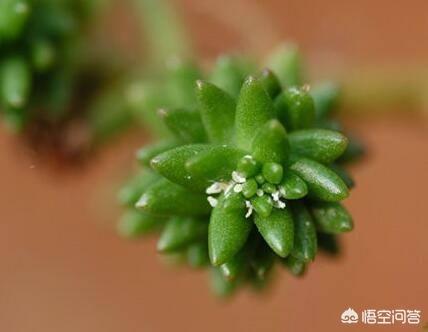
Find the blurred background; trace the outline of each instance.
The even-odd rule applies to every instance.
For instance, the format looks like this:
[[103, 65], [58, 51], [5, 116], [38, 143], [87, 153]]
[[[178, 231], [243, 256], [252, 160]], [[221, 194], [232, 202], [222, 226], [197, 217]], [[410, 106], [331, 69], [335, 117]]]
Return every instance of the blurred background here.
[[[244, 291], [230, 301], [220, 301], [211, 295], [205, 274], [164, 265], [156, 254], [154, 238], [139, 242], [127, 242], [117, 237], [113, 227], [121, 211], [115, 200], [115, 191], [134, 165], [134, 151], [148, 139], [142, 130], [132, 131], [105, 147], [87, 164], [71, 169], [58, 169], [41, 162], [35, 152], [24, 146], [5, 130], [0, 130], [0, 301], [0, 331], [14, 332], [159, 331], [343, 331], [339, 316], [348, 306], [358, 311], [366, 309], [422, 309], [422, 321], [419, 326], [399, 325], [387, 326], [388, 331], [422, 331], [428, 320], [428, 226], [426, 208], [428, 177], [428, 109], [423, 92], [428, 83], [428, 3], [423, 0], [370, 1], [248, 0], [170, 0], [184, 21], [198, 55], [208, 63], [222, 52], [245, 51], [261, 57], [280, 41], [289, 40], [299, 44], [309, 67], [309, 78], [338, 78], [356, 94], [348, 94], [350, 103], [341, 116], [349, 129], [363, 138], [368, 148], [368, 156], [352, 169], [357, 185], [346, 204], [354, 217], [356, 227], [352, 233], [342, 236], [344, 253], [338, 260], [320, 257], [310, 267], [309, 272], [301, 281], [279, 270], [274, 286], [267, 294], [259, 295]], [[127, 21], [131, 13], [117, 0], [109, 27], [123, 50], [133, 49]], [[376, 99], [378, 95], [365, 89], [380, 86], [382, 98]], [[370, 327], [359, 324], [345, 327], [356, 331]], [[402, 94], [402, 86], [413, 86], [412, 92]], [[386, 327], [376, 326], [382, 332]]]

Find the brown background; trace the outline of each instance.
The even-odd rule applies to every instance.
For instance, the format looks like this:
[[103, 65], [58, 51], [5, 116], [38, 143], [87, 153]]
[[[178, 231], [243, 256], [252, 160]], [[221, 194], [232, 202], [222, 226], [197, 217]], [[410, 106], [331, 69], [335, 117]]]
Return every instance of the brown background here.
[[[375, 329], [381, 331], [420, 331], [423, 327], [394, 326], [390, 327], [344, 326], [339, 322], [340, 312], [349, 307], [356, 309], [419, 309], [423, 311], [423, 321], [428, 322], [428, 252], [426, 211], [428, 176], [428, 132], [426, 116], [396, 114], [392, 108], [389, 115], [378, 116], [344, 117], [349, 127], [363, 137], [370, 149], [368, 159], [353, 169], [358, 185], [346, 203], [355, 218], [356, 230], [343, 238], [345, 253], [337, 262], [320, 256], [304, 279], [298, 281], [281, 271], [272, 290], [263, 296], [243, 292], [228, 303], [219, 302], [209, 294], [205, 274], [165, 267], [155, 254], [154, 239], [136, 243], [128, 243], [117, 238], [112, 229], [119, 212], [115, 204], [113, 191], [131, 168], [133, 152], [145, 139], [139, 132], [131, 133], [105, 149], [84, 168], [58, 171], [43, 163], [2, 129], [0, 134], [0, 332], [55, 332], [212, 331], [333, 331]], [[392, 63], [421, 63], [428, 55], [428, 3], [424, 1], [273, 1], [225, 1], [175, 0], [175, 4], [188, 23], [200, 55], [213, 56], [224, 50], [244, 48], [261, 54], [278, 39], [285, 38], [297, 41], [305, 51], [312, 67], [330, 53], [340, 66]], [[267, 24], [260, 26], [244, 18], [243, 10], [249, 10]], [[272, 38], [249, 38], [247, 34], [262, 35], [271, 29], [277, 35]], [[239, 26], [222, 17], [221, 6]]]

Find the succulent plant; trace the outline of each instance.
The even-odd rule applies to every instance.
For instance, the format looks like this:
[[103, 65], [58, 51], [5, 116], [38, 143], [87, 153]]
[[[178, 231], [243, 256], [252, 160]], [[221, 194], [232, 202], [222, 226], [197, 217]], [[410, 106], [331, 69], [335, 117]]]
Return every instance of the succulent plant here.
[[84, 32], [90, 17], [94, 12], [96, 1], [72, 0], [2, 0], [0, 4], [0, 108], [7, 123], [14, 129], [20, 130], [29, 119], [38, 118], [52, 122], [63, 118], [71, 106], [71, 99], [76, 92], [75, 85], [77, 80], [83, 81], [87, 84], [90, 77], [88, 70], [83, 74], [84, 50], [82, 43]]
[[207, 78], [181, 75], [181, 84], [175, 85], [177, 97], [181, 95], [183, 103], [176, 108], [170, 103], [168, 108], [160, 109], [158, 113], [171, 133], [168, 139], [142, 149], [136, 155], [143, 167], [142, 173], [120, 192], [120, 199], [131, 208], [119, 224], [120, 234], [131, 237], [149, 232], [156, 229], [161, 231], [157, 249], [163, 253], [179, 253], [186, 256], [192, 266], [211, 266], [214, 291], [225, 296], [248, 281], [259, 290], [265, 285], [276, 262], [280, 262], [295, 275], [302, 275], [309, 263], [314, 260], [318, 249], [324, 249], [331, 253], [337, 252], [336, 235], [353, 230], [353, 220], [341, 203], [349, 194], [353, 181], [341, 164], [361, 154], [359, 144], [350, 143], [337, 122], [331, 120], [331, 113], [335, 108], [339, 92], [337, 86], [330, 83], [311, 88], [301, 82], [300, 59], [296, 48], [288, 46], [278, 50], [269, 59], [265, 70], [249, 76], [251, 66], [243, 66], [244, 61], [230, 57], [222, 57]]

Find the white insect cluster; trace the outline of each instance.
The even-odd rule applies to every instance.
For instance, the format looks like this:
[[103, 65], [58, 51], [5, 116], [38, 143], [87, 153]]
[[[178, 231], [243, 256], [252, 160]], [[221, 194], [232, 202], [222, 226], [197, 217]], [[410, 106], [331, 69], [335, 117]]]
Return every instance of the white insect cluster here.
[[[232, 191], [236, 193], [240, 193], [243, 189], [243, 185], [246, 181], [246, 179], [243, 175], [238, 172], [234, 171], [232, 174], [232, 180], [228, 182], [215, 182], [206, 189], [207, 199], [209, 203], [212, 207], [216, 207], [218, 203], [218, 198], [215, 197], [223, 193], [224, 193], [225, 197], [228, 197]], [[286, 203], [280, 199], [285, 195], [284, 189], [280, 189], [270, 194], [270, 195], [269, 200], [273, 207], [280, 209], [284, 209], [286, 207]], [[253, 214], [254, 208], [250, 200], [245, 200], [245, 204], [247, 211], [245, 216], [247, 219]], [[269, 195], [263, 189], [259, 188], [255, 194], [260, 197], [266, 194]]]

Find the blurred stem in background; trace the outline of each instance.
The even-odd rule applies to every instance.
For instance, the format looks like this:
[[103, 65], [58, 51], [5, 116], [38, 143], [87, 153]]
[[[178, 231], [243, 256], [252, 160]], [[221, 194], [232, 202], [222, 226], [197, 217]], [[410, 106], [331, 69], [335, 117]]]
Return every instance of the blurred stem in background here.
[[170, 5], [170, 1], [156, 0], [132, 0], [135, 4], [135, 8], [138, 9], [138, 16], [142, 32], [144, 33], [148, 59], [147, 64], [163, 68], [165, 61], [173, 56], [184, 58], [190, 57], [192, 53], [191, 44], [187, 37], [187, 34], [179, 18], [176, 13]]
[[166, 133], [165, 128], [156, 115], [156, 110], [161, 106], [165, 96], [159, 95], [158, 87], [165, 75], [165, 65], [169, 59], [175, 57], [185, 59], [191, 57], [192, 52], [191, 47], [183, 26], [175, 11], [170, 5], [170, 1], [164, 0], [129, 0], [130, 9], [136, 14], [139, 38], [136, 42], [143, 45], [144, 53], [140, 56], [145, 59], [137, 63], [125, 76], [122, 80], [113, 86], [93, 105], [89, 120], [92, 128], [95, 144], [99, 145], [108, 140], [113, 136], [124, 131], [133, 124], [141, 125], [149, 132], [150, 136], [159, 137], [164, 137]]
[[365, 115], [386, 114], [394, 111], [398, 111], [427, 114], [428, 104], [428, 66], [424, 65], [415, 65], [410, 67], [398, 66], [373, 66], [349, 69], [338, 75], [338, 79], [342, 82], [343, 88], [343, 97], [342, 102], [346, 109], [351, 113]]
[[[326, 76], [342, 84], [342, 111], [364, 115], [384, 114], [397, 111], [428, 114], [428, 65], [420, 63], [412, 66], [398, 65], [385, 66], [381, 65], [363, 66], [350, 66], [340, 71], [336, 68], [330, 66]], [[268, 18], [268, 14], [263, 11], [263, 7], [251, 2], [243, 0], [234, 0], [227, 3], [228, 10], [224, 10], [224, 2], [211, 2], [197, 1], [191, 2], [196, 10], [212, 17], [221, 24], [228, 26], [240, 36], [243, 53], [248, 53], [261, 57], [265, 55], [271, 49], [284, 41], [280, 35], [274, 21]], [[325, 72], [325, 67], [322, 63], [317, 65]], [[238, 20], [235, 13], [241, 13]], [[315, 68], [314, 73], [318, 74]]]

